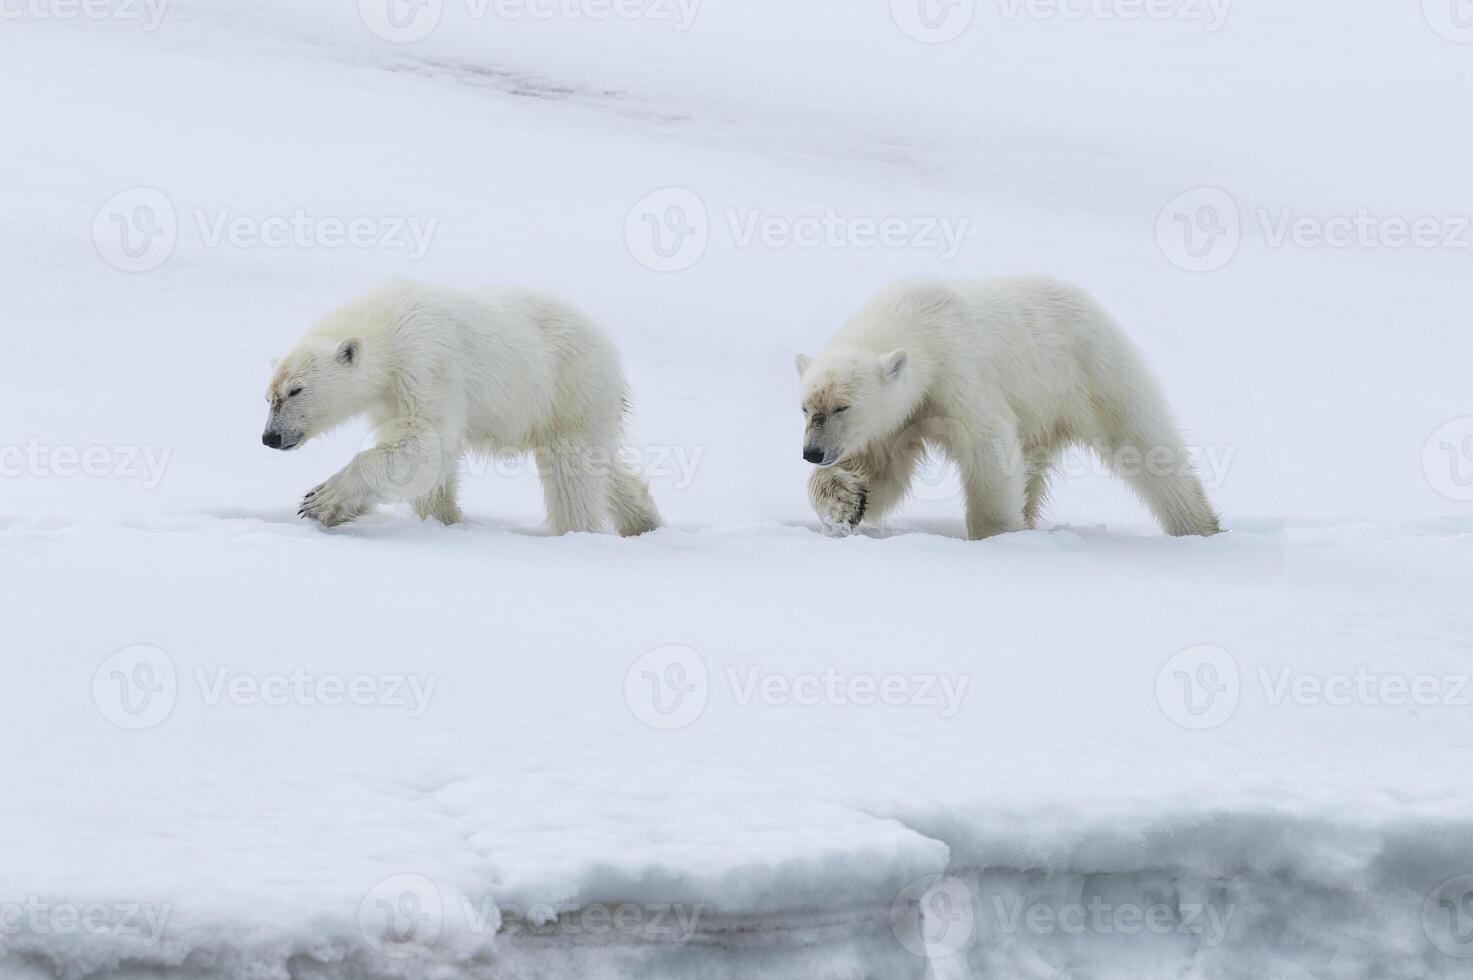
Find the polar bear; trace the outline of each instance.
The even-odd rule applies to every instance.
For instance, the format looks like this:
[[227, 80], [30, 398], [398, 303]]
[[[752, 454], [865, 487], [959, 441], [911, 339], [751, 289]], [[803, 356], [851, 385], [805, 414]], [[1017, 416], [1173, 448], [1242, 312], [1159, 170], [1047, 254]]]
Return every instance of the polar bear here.
[[581, 313], [553, 297], [526, 290], [457, 290], [398, 280], [334, 310], [311, 327], [297, 346], [277, 362], [266, 395], [271, 408], [262, 441], [270, 449], [291, 450], [340, 423], [363, 415], [375, 428], [375, 446], [357, 454], [350, 464], [305, 496], [299, 514], [329, 527], [352, 521], [382, 502], [408, 499], [418, 516], [452, 524], [462, 519], [457, 499], [458, 463], [464, 452], [535, 453], [552, 533], [601, 531], [609, 518], [620, 535], [635, 535], [657, 528], [661, 521], [646, 485], [622, 456], [622, 433], [628, 390], [613, 343]]
[[837, 333], [817, 357], [797, 356], [805, 429], [803, 459], [818, 466], [809, 479], [810, 500], [827, 527], [844, 532], [866, 518], [880, 519], [903, 499], [920, 456], [930, 449], [955, 460], [964, 485], [967, 533], [971, 540], [1034, 526], [1047, 495], [1051, 470], [1066, 447], [1087, 444], [1137, 492], [1169, 535], [1211, 535], [1221, 530], [1157, 383], [1124, 333], [1092, 298], [1076, 286], [1040, 277], [1016, 277], [992, 280], [902, 282], [883, 291]]

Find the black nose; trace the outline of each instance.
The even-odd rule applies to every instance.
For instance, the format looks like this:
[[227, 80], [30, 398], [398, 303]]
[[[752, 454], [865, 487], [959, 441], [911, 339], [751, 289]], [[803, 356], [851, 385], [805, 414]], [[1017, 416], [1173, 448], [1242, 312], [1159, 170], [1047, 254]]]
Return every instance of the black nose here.
[[270, 448], [277, 449], [281, 448], [282, 442], [282, 438], [279, 433], [272, 431], [268, 431], [263, 434], [262, 439], [263, 444]]
[[822, 462], [823, 458], [823, 453], [818, 447], [807, 447], [803, 453], [803, 458], [807, 463], [817, 464]]

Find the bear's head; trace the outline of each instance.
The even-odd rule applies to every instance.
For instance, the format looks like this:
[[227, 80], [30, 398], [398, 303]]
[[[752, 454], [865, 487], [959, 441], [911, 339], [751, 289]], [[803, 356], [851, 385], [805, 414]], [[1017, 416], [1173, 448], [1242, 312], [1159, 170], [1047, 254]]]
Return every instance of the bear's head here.
[[904, 424], [909, 408], [902, 381], [908, 361], [907, 351], [897, 350], [880, 355], [861, 350], [827, 349], [814, 360], [800, 353], [795, 360], [801, 383], [801, 406], [805, 421], [803, 460], [826, 468], [884, 438]]
[[273, 449], [290, 450], [362, 412], [362, 344], [357, 338], [351, 338], [337, 343], [307, 341], [276, 362], [266, 395], [270, 408], [262, 443]]

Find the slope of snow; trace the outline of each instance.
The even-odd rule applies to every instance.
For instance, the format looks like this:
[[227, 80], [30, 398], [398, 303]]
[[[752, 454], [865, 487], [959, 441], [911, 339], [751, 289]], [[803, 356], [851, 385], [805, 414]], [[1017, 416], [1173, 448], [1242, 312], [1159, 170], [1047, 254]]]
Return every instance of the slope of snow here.
[[[686, 32], [655, 22], [472, 20], [447, 1], [441, 29], [412, 46], [378, 42], [348, 4], [176, 2], [152, 33], [127, 22], [26, 15], [0, 24], [6, 142], [0, 153], [4, 494], [0, 515], [8, 644], [0, 730], [11, 746], [0, 787], [0, 975], [22, 977], [825, 977], [1458, 976], [1468, 965], [1473, 878], [1472, 560], [1468, 248], [1275, 247], [1259, 217], [1473, 214], [1467, 115], [1473, 48], [1443, 40], [1413, 5], [1237, 2], [1215, 33], [1188, 22], [1013, 17], [982, 4], [970, 32], [946, 46], [919, 45], [897, 30], [887, 3], [704, 2]], [[888, 278], [1038, 270], [1082, 281], [1120, 317], [1161, 375], [1232, 532], [1212, 540], [1165, 540], [1130, 495], [1081, 456], [1041, 531], [966, 543], [954, 475], [932, 471], [892, 526], [839, 541], [821, 536], [806, 504], [791, 364]], [[399, 507], [329, 534], [295, 520], [299, 495], [348, 460], [365, 433], [351, 428], [286, 457], [259, 446], [268, 363], [328, 306], [388, 275], [548, 286], [580, 302], [617, 336], [635, 389], [633, 434], [670, 527], [641, 539], [542, 535], [540, 490], [531, 464], [469, 462], [462, 527], [424, 526]], [[961, 249], [742, 245], [746, 222], [834, 216], [965, 221]], [[1157, 221], [1171, 200], [1199, 186], [1224, 189], [1243, 212], [1242, 243], [1222, 269], [1189, 274]], [[709, 219], [705, 254], [677, 273], [650, 270], [639, 201], [694, 190]], [[177, 236], [168, 259], [149, 271], [120, 272], [110, 221], [161, 195]], [[361, 217], [405, 235], [364, 249], [326, 244], [320, 221]], [[315, 232], [283, 248], [249, 244], [268, 219], [301, 216]], [[246, 239], [212, 238], [240, 218]]]
[[[431, 530], [397, 516], [327, 537], [277, 516], [9, 526], [4, 545], [30, 583], [3, 610], [16, 635], [45, 637], [15, 663], [2, 708], [12, 731], [55, 733], [11, 762], [4, 823], [27, 846], [6, 855], [9, 887], [50, 904], [139, 901], [168, 915], [161, 935], [7, 934], [7, 947], [86, 974], [117, 959], [276, 974], [298, 960], [388, 970], [372, 953], [379, 900], [433, 887], [438, 928], [426, 962], [459, 965], [590, 954], [544, 920], [588, 908], [633, 909], [635, 939], [664, 939], [660, 908], [685, 909], [690, 936], [730, 957], [728, 933], [833, 953], [793, 975], [877, 976], [916, 959], [894, 938], [875, 959], [876, 928], [916, 882], [947, 872], [978, 889], [967, 959], [982, 970], [1051, 936], [1012, 933], [1003, 949], [982, 939], [1008, 922], [995, 902], [1057, 905], [1072, 887], [1122, 904], [1198, 902], [1235, 918], [1209, 956], [1277, 962], [1276, 975], [1310, 975], [1321, 950], [1356, 936], [1359, 969], [1461, 968], [1421, 938], [1422, 900], [1466, 861], [1473, 839], [1466, 782], [1469, 706], [1448, 679], [1426, 706], [1274, 699], [1279, 672], [1324, 679], [1365, 666], [1383, 675], [1466, 678], [1468, 529], [1340, 525], [1190, 542], [1065, 529], [998, 542], [981, 563], [968, 543], [920, 533], [831, 541], [802, 528], [669, 531], [635, 542], [588, 538], [572, 565], [543, 538], [486, 526]], [[1158, 700], [1158, 677], [1175, 653], [1207, 638], [1232, 654], [1237, 707], [1211, 730], [1181, 728], [1185, 701]], [[140, 661], [175, 679], [134, 730], [112, 686], [94, 694], [99, 669], [132, 675]], [[683, 664], [698, 713], [662, 719], [641, 679]], [[835, 609], [818, 642], [765, 609], [801, 593], [812, 615]], [[888, 610], [897, 568], [927, 573], [928, 585], [905, 616]], [[527, 615], [543, 595], [593, 595], [595, 609]], [[334, 703], [327, 679], [372, 677], [361, 703]], [[495, 910], [543, 924], [501, 947]], [[103, 658], [109, 643], [149, 643], [145, 659]], [[656, 944], [680, 976], [691, 942]], [[1151, 932], [1134, 953], [1182, 954]], [[813, 704], [803, 678], [843, 680]], [[304, 693], [272, 689], [272, 677], [296, 675]], [[395, 570], [419, 568], [409, 601]], [[629, 975], [652, 969], [636, 941]], [[873, 691], [898, 676], [890, 704]]]

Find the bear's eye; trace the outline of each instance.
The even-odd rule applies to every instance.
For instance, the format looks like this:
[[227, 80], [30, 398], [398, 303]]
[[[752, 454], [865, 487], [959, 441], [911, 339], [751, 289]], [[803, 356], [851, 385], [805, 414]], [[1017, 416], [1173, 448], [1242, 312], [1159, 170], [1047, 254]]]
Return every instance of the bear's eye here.
[[848, 405], [836, 407], [832, 410], [834, 414], [842, 413], [848, 411], [849, 407]]
[[809, 409], [803, 406], [801, 410], [803, 415], [807, 416], [809, 413]]
[[300, 387], [293, 387], [287, 394], [288, 398], [297, 396], [304, 390]]

